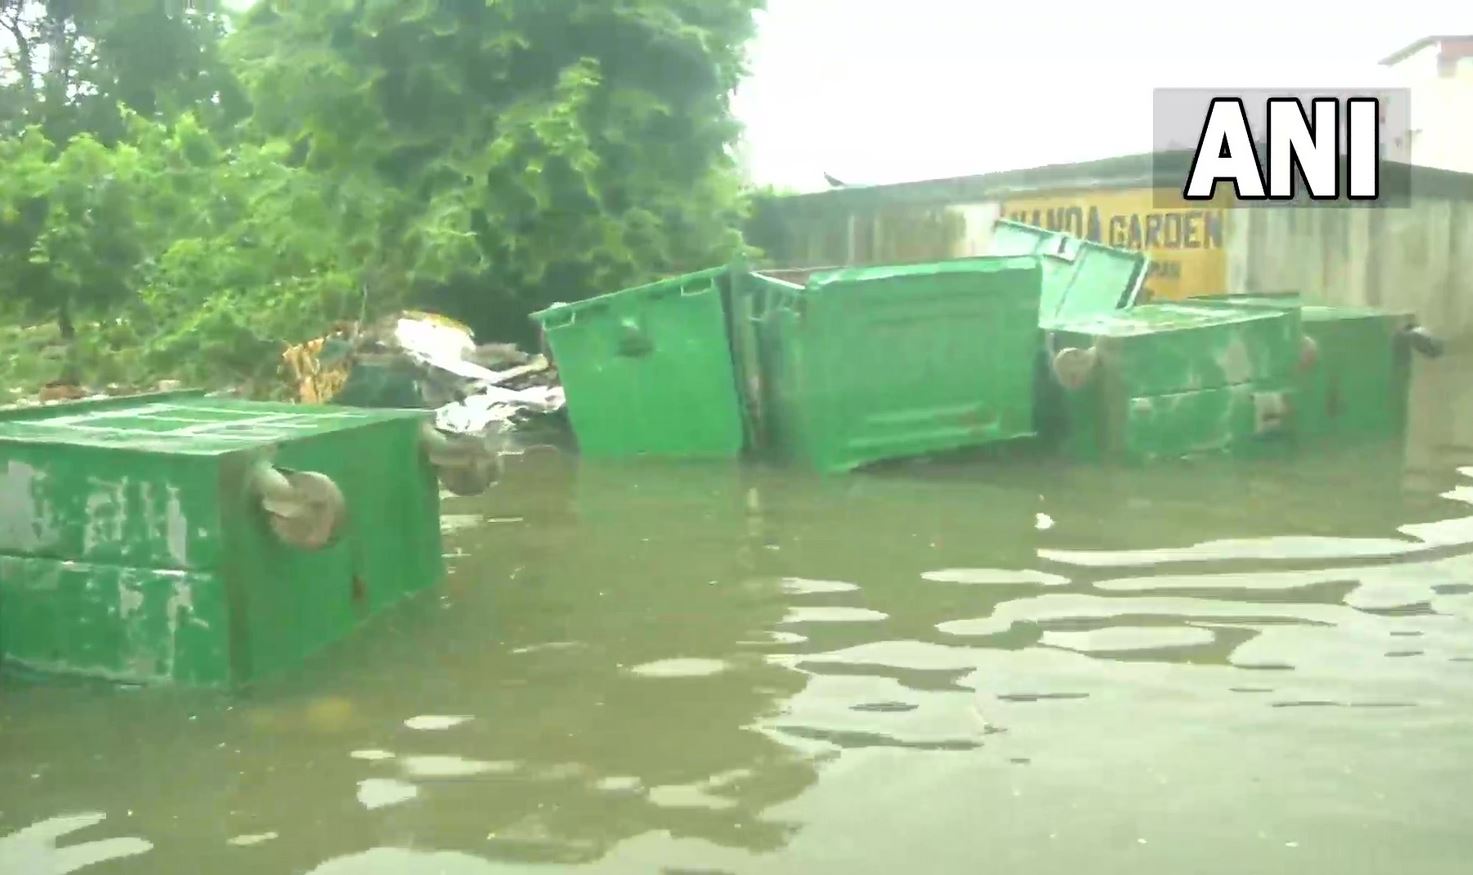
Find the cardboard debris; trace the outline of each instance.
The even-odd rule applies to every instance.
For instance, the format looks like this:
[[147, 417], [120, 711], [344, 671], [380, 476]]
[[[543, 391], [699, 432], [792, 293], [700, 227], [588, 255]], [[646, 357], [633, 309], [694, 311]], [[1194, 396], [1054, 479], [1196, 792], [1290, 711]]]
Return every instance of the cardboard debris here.
[[564, 408], [565, 399], [554, 368], [544, 355], [532, 355], [505, 344], [476, 345], [471, 328], [445, 316], [419, 311], [403, 311], [361, 330], [357, 325], [285, 350], [282, 358], [301, 403], [344, 403], [359, 406], [419, 406], [436, 410], [435, 421], [441, 431], [465, 434], [503, 433], [527, 418], [554, 413]]

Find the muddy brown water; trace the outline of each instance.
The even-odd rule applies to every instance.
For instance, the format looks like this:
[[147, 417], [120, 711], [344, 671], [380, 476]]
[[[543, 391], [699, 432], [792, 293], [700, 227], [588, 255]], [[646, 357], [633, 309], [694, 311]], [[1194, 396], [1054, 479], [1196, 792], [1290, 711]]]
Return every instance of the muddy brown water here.
[[686, 873], [1295, 873], [1464, 875], [1473, 863], [1473, 467], [1473, 394], [1462, 383], [1468, 362], [1452, 359], [1422, 370], [1415, 388], [1413, 428], [1405, 444], [1239, 464], [1202, 461], [1124, 472], [1038, 461], [940, 460], [836, 479], [728, 465], [589, 465], [555, 452], [527, 452], [489, 495], [445, 504], [450, 573], [443, 586], [386, 615], [294, 676], [235, 696], [0, 679], [0, 874], [169, 873], [360, 875], [490, 875], [511, 872]]

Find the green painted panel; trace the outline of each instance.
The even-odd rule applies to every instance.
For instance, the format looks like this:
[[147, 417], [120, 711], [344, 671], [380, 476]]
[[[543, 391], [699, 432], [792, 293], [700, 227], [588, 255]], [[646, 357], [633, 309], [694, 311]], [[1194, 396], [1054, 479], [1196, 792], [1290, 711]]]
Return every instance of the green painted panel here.
[[771, 444], [777, 455], [825, 471], [840, 472], [874, 462], [1030, 436], [1033, 432], [1033, 381], [1039, 334], [1037, 326], [1042, 274], [1036, 257], [988, 258], [917, 265], [841, 269], [812, 276], [804, 287], [752, 276], [742, 287], [742, 294], [763, 296], [757, 333]]
[[6, 660], [31, 670], [76, 674], [135, 683], [170, 682], [197, 685], [222, 685], [230, 682], [230, 632], [224, 584], [214, 575], [0, 555], [0, 643]]
[[1055, 322], [1108, 313], [1117, 309], [1134, 305], [1140, 295], [1149, 264], [1148, 257], [1144, 254], [1111, 247], [1069, 235], [1009, 220], [1000, 220], [995, 223], [988, 254], [994, 256], [1037, 255], [1044, 275], [1040, 314], [1042, 324], [1049, 327]]
[[[0, 656], [21, 666], [136, 682], [218, 686], [245, 683], [297, 666], [308, 656], [345, 636], [370, 615], [439, 580], [443, 570], [436, 475], [419, 444], [424, 415], [410, 411], [371, 411], [343, 419], [340, 409], [175, 397], [165, 401], [60, 405], [0, 421]], [[247, 480], [251, 468], [267, 458], [280, 469], [318, 471], [336, 482], [346, 502], [346, 522], [337, 542], [319, 551], [298, 550], [277, 539]]]
[[1303, 335], [1315, 342], [1314, 362], [1299, 373], [1296, 428], [1304, 437], [1353, 439], [1395, 437], [1405, 431], [1411, 371], [1411, 348], [1403, 332], [1415, 323], [1412, 314], [1368, 308], [1307, 304], [1297, 293], [1274, 294], [1233, 294], [1193, 300], [1216, 306], [1274, 308], [1299, 312]]
[[567, 396], [568, 413], [581, 453], [597, 457], [653, 456], [695, 458], [736, 457], [743, 449], [745, 436], [727, 330], [724, 299], [730, 271], [719, 267], [574, 303], [556, 306], [533, 314], [545, 332]]

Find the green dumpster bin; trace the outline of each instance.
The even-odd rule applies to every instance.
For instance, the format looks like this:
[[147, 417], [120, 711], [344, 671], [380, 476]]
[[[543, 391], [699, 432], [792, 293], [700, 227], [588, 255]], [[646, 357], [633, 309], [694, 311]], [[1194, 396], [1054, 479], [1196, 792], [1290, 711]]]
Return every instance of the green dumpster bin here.
[[9, 666], [134, 683], [229, 688], [283, 672], [360, 626], [370, 615], [439, 580], [443, 567], [434, 454], [439, 446], [424, 413], [260, 403], [173, 393], [0, 411], [0, 654]]
[[1241, 293], [1197, 297], [1192, 301], [1222, 307], [1267, 307], [1298, 311], [1306, 344], [1304, 365], [1299, 378], [1295, 422], [1297, 433], [1309, 438], [1386, 438], [1401, 435], [1406, 426], [1412, 355], [1414, 349], [1428, 355], [1440, 354], [1440, 345], [1419, 329], [1413, 314], [1358, 307], [1327, 306], [1309, 303], [1295, 293]]
[[760, 431], [771, 455], [825, 472], [842, 472], [875, 462], [1032, 436], [1034, 364], [1039, 343], [1038, 310], [1044, 275], [1037, 257], [980, 257], [925, 264], [848, 268], [810, 274], [742, 272], [734, 298], [735, 348], [745, 374], [744, 389], [761, 415]]
[[1156, 304], [1054, 325], [1046, 331], [1045, 347], [1052, 378], [1042, 404], [1048, 407], [1047, 436], [1074, 458], [1089, 460], [1111, 459], [1131, 462], [1225, 450], [1249, 450], [1286, 435], [1293, 399], [1293, 386], [1300, 359], [1298, 316], [1293, 310]]
[[729, 340], [725, 300], [732, 271], [722, 266], [573, 303], [557, 305], [532, 314], [544, 332], [566, 394], [568, 415], [581, 453], [593, 457], [729, 458], [741, 454], [746, 440]]
[[988, 254], [995, 256], [1035, 255], [1040, 258], [1045, 276], [1039, 320], [1046, 326], [1061, 321], [1105, 313], [1136, 304], [1141, 295], [1149, 264], [1146, 254], [1107, 246], [1062, 233], [1005, 219], [995, 222]]

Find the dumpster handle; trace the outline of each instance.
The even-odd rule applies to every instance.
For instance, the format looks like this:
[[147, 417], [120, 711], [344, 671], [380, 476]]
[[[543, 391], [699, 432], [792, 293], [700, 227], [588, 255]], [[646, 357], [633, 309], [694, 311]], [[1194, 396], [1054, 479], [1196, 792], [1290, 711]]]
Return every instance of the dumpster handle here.
[[1404, 329], [1403, 334], [1407, 341], [1415, 351], [1428, 358], [1439, 358], [1445, 350], [1445, 345], [1441, 339], [1436, 337], [1420, 325], [1414, 324]]
[[713, 280], [709, 280], [705, 286], [697, 286], [694, 284], [682, 285], [679, 290], [680, 297], [693, 297], [699, 295], [706, 294], [717, 289], [717, 283]]

